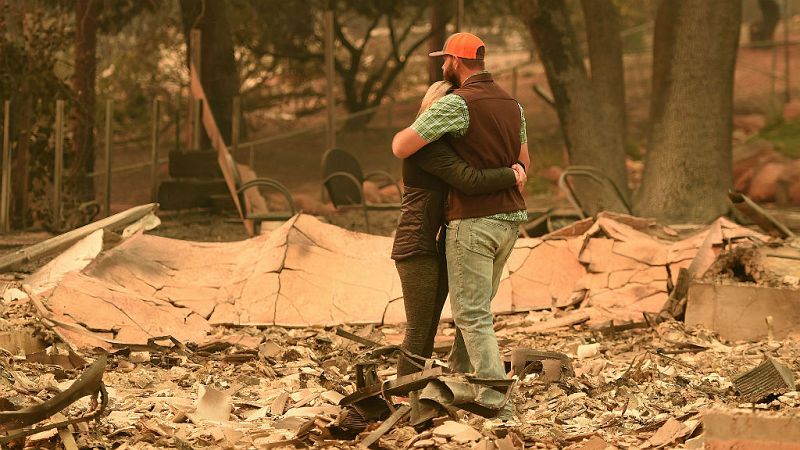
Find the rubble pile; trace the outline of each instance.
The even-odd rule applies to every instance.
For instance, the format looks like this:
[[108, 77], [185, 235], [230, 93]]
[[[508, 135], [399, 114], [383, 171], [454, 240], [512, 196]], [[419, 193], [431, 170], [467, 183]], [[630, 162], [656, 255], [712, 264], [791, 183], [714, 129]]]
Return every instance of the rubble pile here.
[[721, 253], [704, 277], [694, 281], [689, 287], [686, 320], [687, 326], [702, 325], [718, 333], [722, 337], [729, 340], [749, 340], [781, 338], [797, 330], [800, 323], [800, 242], [795, 236], [781, 240], [773, 240], [767, 243], [749, 242]]
[[[556, 319], [551, 311], [514, 314], [497, 318], [498, 337], [510, 360], [513, 348], [537, 349], [566, 354], [574, 372], [547, 379], [534, 373], [520, 379], [512, 395], [519, 423], [500, 424], [457, 408], [421, 432], [401, 421], [375, 440], [381, 448], [565, 448], [648, 448], [687, 446], [703, 439], [703, 411], [710, 407], [741, 407], [790, 415], [800, 413], [800, 394], [792, 388], [762, 399], [743, 401], [733, 383], [745, 370], [756, 368], [769, 358], [787, 365], [790, 373], [797, 377], [800, 339], [727, 345], [703, 328], [687, 332], [679, 322], [667, 322], [655, 327], [628, 330], [590, 329], [585, 324], [531, 334], [525, 328]], [[382, 421], [371, 422], [357, 434], [341, 434], [342, 399], [356, 391], [356, 366], [368, 349], [328, 328], [213, 328], [214, 342], [201, 346], [183, 346], [168, 342], [145, 348], [122, 350], [110, 355], [103, 379], [110, 399], [105, 416], [96, 421], [45, 431], [28, 438], [27, 446], [58, 446], [68, 433], [80, 447], [151, 448], [273, 448], [284, 445], [348, 448], [357, 446], [379, 427]], [[33, 306], [21, 299], [3, 304], [3, 336], [26, 334], [32, 338], [3, 338], [1, 397], [6, 410], [35, 404], [68, 387], [82, 370], [81, 358], [91, 362], [93, 355], [72, 355], [35, 318]], [[396, 343], [401, 328], [366, 326], [348, 328], [356, 335], [372, 342]], [[84, 398], [72, 404], [51, 421], [82, 415], [90, 409], [91, 398]], [[384, 358], [376, 368], [381, 381], [394, 378], [393, 358]], [[443, 323], [440, 336], [452, 336], [453, 326]], [[396, 408], [409, 401], [402, 396], [389, 398]]]
[[[742, 447], [762, 437], [756, 428], [785, 426], [800, 410], [800, 397], [794, 382], [799, 371], [800, 342], [794, 328], [800, 317], [795, 276], [798, 247], [792, 239], [780, 241], [722, 219], [702, 229], [673, 229], [645, 219], [604, 213], [538, 239], [520, 239], [508, 263], [494, 305], [495, 327], [510, 376], [509, 380], [482, 380], [448, 372], [445, 356], [455, 333], [446, 305], [433, 359], [421, 360], [421, 373], [396, 378], [395, 363], [403, 333], [402, 299], [397, 275], [388, 258], [389, 239], [348, 232], [300, 214], [268, 235], [236, 243], [202, 243], [174, 240], [135, 233], [125, 239], [111, 239], [101, 230], [91, 233], [24, 281], [5, 283], [0, 312], [0, 443], [13, 448], [276, 448], [280, 447], [498, 449], [543, 448], [702, 448], [703, 442]], [[496, 421], [497, 405], [479, 401], [488, 388], [501, 393], [514, 407], [516, 420]], [[687, 325], [666, 319], [685, 307]], [[415, 395], [424, 401], [428, 412], [410, 408]], [[740, 290], [741, 286], [772, 290], [767, 295]], [[800, 445], [789, 433], [781, 441]]]

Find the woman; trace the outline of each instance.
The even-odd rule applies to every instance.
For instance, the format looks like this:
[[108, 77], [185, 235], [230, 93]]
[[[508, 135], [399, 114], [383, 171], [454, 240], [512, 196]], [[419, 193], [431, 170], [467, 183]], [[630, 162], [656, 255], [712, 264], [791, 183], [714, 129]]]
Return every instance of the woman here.
[[[468, 165], [447, 143], [440, 139], [427, 145], [413, 155], [403, 160], [403, 178], [405, 189], [392, 252], [401, 281], [407, 322], [405, 338], [402, 347], [411, 353], [427, 358], [431, 357], [440, 315], [448, 293], [447, 268], [444, 252], [444, 233], [446, 198], [450, 186], [469, 195], [488, 193], [511, 187], [525, 181], [522, 166], [514, 168], [499, 168], [478, 170]], [[451, 91], [453, 86], [444, 80], [432, 84], [425, 95], [418, 115], [425, 111], [437, 100]], [[420, 370], [407, 357], [399, 356], [397, 376], [407, 375]]]

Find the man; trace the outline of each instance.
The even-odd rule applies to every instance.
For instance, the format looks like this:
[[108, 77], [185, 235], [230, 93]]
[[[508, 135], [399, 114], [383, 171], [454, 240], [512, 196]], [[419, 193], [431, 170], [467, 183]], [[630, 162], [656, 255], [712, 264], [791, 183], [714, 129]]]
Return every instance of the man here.
[[[455, 342], [449, 358], [450, 368], [457, 372], [472, 373], [481, 378], [506, 378], [493, 328], [491, 301], [497, 291], [502, 271], [517, 238], [518, 224], [528, 218], [522, 193], [523, 185], [483, 195], [469, 195], [451, 188], [448, 198], [446, 249], [452, 311], [457, 330]], [[409, 127], [396, 134], [392, 143], [393, 153], [400, 158], [408, 157], [430, 142], [444, 137], [460, 156], [475, 168], [509, 167], [518, 161], [526, 171], [530, 164], [524, 115], [521, 105], [496, 84], [484, 67], [485, 44], [476, 36], [469, 33], [457, 33], [448, 38], [442, 51], [430, 53], [430, 56], [444, 56], [443, 70], [445, 79], [459, 88], [436, 102]], [[482, 392], [478, 399], [488, 403], [499, 402], [501, 395], [490, 389]], [[499, 418], [511, 419], [511, 409], [509, 405]]]

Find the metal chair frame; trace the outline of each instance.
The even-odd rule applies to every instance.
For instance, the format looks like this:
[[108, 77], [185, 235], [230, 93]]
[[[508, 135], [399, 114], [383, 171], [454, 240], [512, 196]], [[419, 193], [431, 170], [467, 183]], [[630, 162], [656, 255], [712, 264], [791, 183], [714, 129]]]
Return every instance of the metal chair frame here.
[[[265, 177], [256, 178], [243, 184], [235, 161], [231, 155], [226, 154], [236, 188], [236, 192], [241, 206], [244, 219], [253, 220], [256, 236], [260, 231], [260, 224], [264, 221], [285, 221], [296, 215], [296, 210], [293, 198], [288, 188], [276, 179]], [[246, 198], [245, 191], [252, 188], [263, 187], [271, 188], [277, 191], [286, 199], [289, 206], [289, 212], [278, 212], [254, 213], [250, 211], [249, 204]]]
[[592, 214], [585, 210], [585, 206], [578, 199], [572, 186], [566, 179], [571, 176], [586, 177], [610, 188], [616, 194], [618, 199], [626, 209], [625, 213], [630, 214], [632, 210], [630, 205], [623, 194], [610, 177], [595, 167], [591, 166], [569, 166], [564, 170], [559, 178], [558, 183], [559, 188], [565, 193], [570, 204], [578, 211], [581, 218], [586, 218]]
[[[368, 180], [377, 176], [383, 177], [388, 183], [395, 186], [402, 199], [403, 192], [398, 182], [386, 171], [376, 170], [363, 175], [363, 179], [359, 180], [356, 176], [349, 172], [341, 171], [336, 171], [329, 174], [322, 179], [321, 196], [324, 203], [326, 190], [329, 198], [337, 209], [347, 209], [358, 208], [362, 209], [364, 217], [367, 232], [370, 233], [370, 227], [368, 211], [379, 211], [396, 210], [400, 209], [400, 203], [376, 204], [367, 202], [363, 190], [363, 182]], [[356, 201], [350, 204], [336, 204], [334, 197], [330, 192], [327, 182], [338, 178], [342, 178], [350, 181], [357, 190], [360, 198]], [[349, 156], [357, 163], [360, 169], [360, 164], [354, 156], [344, 150], [338, 149], [331, 149], [326, 151], [322, 158], [322, 166], [324, 172], [325, 162], [333, 152], [341, 152]]]

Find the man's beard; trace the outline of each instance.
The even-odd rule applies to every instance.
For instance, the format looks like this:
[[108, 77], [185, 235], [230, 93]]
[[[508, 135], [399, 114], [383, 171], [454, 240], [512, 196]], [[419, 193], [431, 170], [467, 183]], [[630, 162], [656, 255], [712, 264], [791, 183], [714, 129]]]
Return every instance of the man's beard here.
[[443, 71], [443, 75], [444, 79], [456, 87], [460, 87], [460, 82], [459, 78], [455, 72], [448, 65]]

